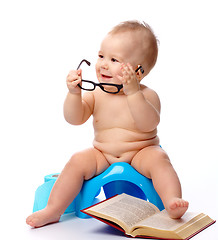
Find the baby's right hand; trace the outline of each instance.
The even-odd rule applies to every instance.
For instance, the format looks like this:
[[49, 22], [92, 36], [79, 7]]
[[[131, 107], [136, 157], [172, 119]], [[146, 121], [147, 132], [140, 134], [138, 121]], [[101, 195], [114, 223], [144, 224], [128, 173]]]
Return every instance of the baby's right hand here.
[[80, 69], [78, 70], [74, 70], [70, 71], [68, 75], [66, 80], [67, 86], [69, 90], [69, 92], [73, 94], [76, 93], [81, 93], [81, 89], [78, 86], [79, 83], [81, 83], [82, 77], [82, 70]]

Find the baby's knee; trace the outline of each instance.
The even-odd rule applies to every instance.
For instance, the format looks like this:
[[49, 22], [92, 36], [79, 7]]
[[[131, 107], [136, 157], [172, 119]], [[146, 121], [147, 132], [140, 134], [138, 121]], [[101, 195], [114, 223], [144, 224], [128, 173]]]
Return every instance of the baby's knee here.
[[158, 167], [162, 166], [163, 165], [171, 165], [169, 158], [167, 154], [162, 148], [158, 147], [155, 146], [154, 148], [153, 146], [142, 150], [133, 160], [132, 163], [131, 163], [134, 168], [141, 173], [141, 172], [149, 178], [151, 178], [151, 172]]
[[68, 162], [67, 165], [74, 171], [76, 170], [78, 174], [83, 175], [84, 179], [87, 180], [91, 178], [95, 175], [96, 171], [96, 166], [95, 162], [90, 160], [90, 158], [88, 158], [82, 154], [80, 153], [75, 153]]
[[82, 154], [78, 153], [75, 153], [75, 155], [74, 153], [70, 159], [67, 164], [75, 168], [82, 169], [80, 168], [85, 168], [88, 162], [88, 159], [83, 157]]
[[152, 168], [157, 168], [157, 167], [161, 168], [168, 167], [172, 167], [172, 165], [168, 155], [167, 154], [164, 150], [160, 149], [161, 150], [157, 150], [153, 157], [151, 162]]
[[78, 165], [81, 158], [80, 158], [79, 154], [75, 153], [76, 154], [73, 154], [67, 164], [74, 166]]
[[170, 163], [170, 161], [169, 157], [166, 152], [162, 149], [158, 149], [155, 154], [155, 157], [154, 158], [158, 160], [156, 161], [161, 160], [162, 160], [166, 162], [166, 163]]

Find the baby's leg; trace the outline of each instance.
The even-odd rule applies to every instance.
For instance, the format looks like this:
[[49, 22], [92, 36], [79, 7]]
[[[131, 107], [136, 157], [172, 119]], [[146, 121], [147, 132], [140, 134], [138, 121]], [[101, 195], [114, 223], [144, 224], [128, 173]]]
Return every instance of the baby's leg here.
[[182, 195], [180, 182], [176, 173], [167, 155], [163, 149], [158, 146], [151, 146], [143, 149], [135, 155], [131, 163], [134, 168], [139, 172], [148, 178], [152, 179], [154, 186], [171, 218], [180, 218], [186, 211], [188, 207], [188, 202], [182, 199]]
[[59, 176], [52, 189], [47, 205], [44, 209], [34, 213], [26, 219], [27, 224], [33, 227], [40, 227], [45, 225], [49, 223], [53, 223], [59, 221], [60, 217], [64, 212], [80, 191], [84, 180], [87, 180], [99, 174], [109, 167], [109, 165], [103, 154], [96, 149], [92, 148], [87, 150], [77, 153], [71, 158]]

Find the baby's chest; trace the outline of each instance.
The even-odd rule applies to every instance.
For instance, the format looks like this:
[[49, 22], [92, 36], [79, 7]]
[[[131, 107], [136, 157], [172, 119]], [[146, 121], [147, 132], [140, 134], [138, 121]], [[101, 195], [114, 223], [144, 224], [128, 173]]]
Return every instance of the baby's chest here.
[[99, 125], [104, 126], [107, 128], [111, 127], [132, 128], [134, 124], [134, 122], [130, 111], [126, 99], [112, 98], [108, 101], [106, 101], [96, 102], [96, 104], [93, 116], [94, 123]]

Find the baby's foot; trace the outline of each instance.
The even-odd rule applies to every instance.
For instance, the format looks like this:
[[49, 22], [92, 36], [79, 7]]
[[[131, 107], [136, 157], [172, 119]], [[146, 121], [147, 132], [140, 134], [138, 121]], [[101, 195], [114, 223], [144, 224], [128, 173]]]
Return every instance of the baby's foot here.
[[26, 223], [32, 227], [38, 228], [36, 227], [41, 227], [47, 224], [52, 223], [58, 222], [60, 218], [60, 215], [54, 214], [54, 211], [46, 207], [45, 209], [38, 211], [32, 214], [26, 219]]
[[180, 198], [176, 198], [172, 199], [167, 209], [168, 213], [171, 218], [177, 219], [182, 217], [187, 210], [189, 205], [190, 204], [186, 201]]

